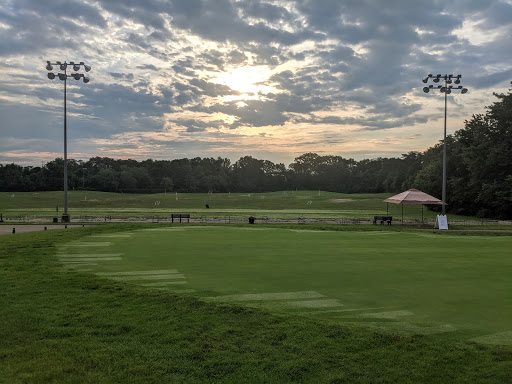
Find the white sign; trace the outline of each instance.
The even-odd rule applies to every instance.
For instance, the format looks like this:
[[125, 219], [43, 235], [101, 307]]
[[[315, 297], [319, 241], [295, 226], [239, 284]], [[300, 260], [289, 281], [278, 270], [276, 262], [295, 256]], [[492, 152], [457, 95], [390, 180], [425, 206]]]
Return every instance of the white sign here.
[[439, 228], [441, 230], [448, 230], [448, 223], [447, 216], [445, 215], [437, 215], [435, 224], [435, 228]]

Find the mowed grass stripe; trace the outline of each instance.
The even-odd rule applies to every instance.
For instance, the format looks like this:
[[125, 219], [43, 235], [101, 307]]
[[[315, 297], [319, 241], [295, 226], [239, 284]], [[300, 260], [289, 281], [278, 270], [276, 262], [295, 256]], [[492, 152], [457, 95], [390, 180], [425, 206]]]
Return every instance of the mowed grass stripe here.
[[178, 270], [174, 269], [170, 269], [168, 270], [157, 270], [137, 271], [115, 272], [99, 272], [95, 273], [96, 275], [101, 276], [113, 276], [111, 277], [120, 276], [125, 276], [146, 275], [153, 275], [170, 274], [174, 274], [178, 273]]
[[325, 296], [317, 292], [311, 291], [305, 291], [303, 292], [281, 292], [271, 293], [249, 294], [221, 295], [223, 296], [208, 297], [205, 299], [212, 301], [263, 301], [286, 300], [300, 299], [313, 298], [319, 298]]
[[83, 257], [81, 258], [64, 258], [58, 259], [63, 263], [72, 263], [78, 260], [85, 262], [88, 261], [118, 261], [122, 260], [122, 257]]
[[389, 308], [391, 307], [371, 307], [369, 308], [350, 308], [340, 309], [322, 310], [316, 311], [298, 312], [295, 314], [304, 315], [312, 315], [333, 314], [350, 314], [354, 312], [368, 311]]
[[108, 257], [119, 257], [123, 255], [123, 253], [119, 253], [99, 254], [72, 254], [66, 253], [68, 254], [58, 254], [59, 258], [74, 258], [78, 259], [83, 258], [99, 258], [97, 259]]
[[66, 265], [66, 267], [78, 267], [85, 266], [98, 265], [98, 263], [86, 262], [67, 262]]
[[432, 335], [436, 334], [449, 333], [457, 331], [457, 328], [449, 324], [443, 324], [435, 326], [419, 326], [411, 323], [405, 322], [393, 322], [387, 321], [385, 322], [344, 322], [344, 324], [349, 324], [353, 326], [362, 326], [371, 328], [379, 331], [388, 332], [395, 332], [408, 335], [414, 334], [417, 335]]
[[345, 305], [341, 303], [336, 299], [322, 299], [320, 300], [295, 301], [289, 301], [283, 302], [288, 306], [306, 308], [320, 308], [337, 307], [341, 307]]
[[361, 314], [361, 317], [373, 318], [384, 319], [396, 319], [405, 316], [411, 316], [414, 314], [410, 311], [406, 310], [400, 310], [396, 311], [384, 312], [380, 312]]
[[167, 274], [163, 275], [149, 275], [127, 276], [111, 276], [110, 278], [115, 279], [113, 280], [127, 281], [148, 280], [155, 280], [176, 279], [183, 279], [186, 277], [182, 274]]
[[180, 285], [187, 284], [187, 282], [185, 281], [169, 281], [165, 282], [147, 283], [141, 284], [142, 286], [151, 287], [159, 287], [171, 285]]
[[125, 233], [123, 234], [107, 234], [93, 235], [89, 237], [93, 238], [128, 238], [132, 236], [132, 234]]
[[500, 332], [488, 335], [477, 337], [470, 340], [482, 344], [495, 345], [505, 345], [512, 346], [512, 331], [507, 331], [505, 332]]
[[75, 242], [68, 244], [68, 246], [73, 247], [103, 247], [110, 246], [113, 244], [110, 242]]

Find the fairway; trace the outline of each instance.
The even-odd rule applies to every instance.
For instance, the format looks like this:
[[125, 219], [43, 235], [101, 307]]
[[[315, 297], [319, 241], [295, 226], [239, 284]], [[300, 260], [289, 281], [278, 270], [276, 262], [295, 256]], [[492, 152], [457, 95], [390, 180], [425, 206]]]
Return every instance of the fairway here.
[[142, 229], [125, 232], [90, 236], [61, 246], [58, 251], [58, 259], [70, 272], [76, 270], [127, 283], [201, 297], [204, 301], [259, 307], [266, 310], [386, 331], [408, 334], [434, 335], [459, 341], [473, 341], [484, 344], [512, 345], [512, 284], [510, 277], [512, 240], [510, 236], [442, 234], [434, 232], [362, 231], [309, 230], [298, 225], [295, 229], [258, 226], [225, 226], [213, 227], [184, 225]]
[[[349, 219], [372, 220], [375, 215], [391, 215], [396, 223], [402, 218], [416, 222], [422, 219], [433, 223], [437, 213], [419, 205], [405, 205], [387, 204], [382, 201], [392, 195], [388, 193], [362, 194], [348, 194], [320, 191], [282, 191], [263, 193], [216, 193], [212, 194], [196, 193], [125, 194], [88, 191], [70, 191], [68, 196], [70, 217], [75, 221], [87, 221], [95, 218], [132, 219], [148, 219], [169, 220], [171, 213], [188, 213], [194, 218], [226, 220], [233, 219], [246, 220], [250, 216], [255, 216], [259, 219], [271, 218], [290, 219], [295, 221], [299, 218], [322, 219]], [[0, 192], [0, 211], [6, 219], [26, 221], [43, 218], [50, 221], [52, 217], [59, 217], [64, 204], [62, 192], [20, 192], [14, 193]], [[474, 217], [460, 216], [450, 213], [450, 221], [478, 220]]]

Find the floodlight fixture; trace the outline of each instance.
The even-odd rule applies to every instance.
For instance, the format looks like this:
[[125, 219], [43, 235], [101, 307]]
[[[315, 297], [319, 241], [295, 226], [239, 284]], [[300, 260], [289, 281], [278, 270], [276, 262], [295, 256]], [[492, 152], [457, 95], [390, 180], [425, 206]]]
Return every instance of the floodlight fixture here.
[[56, 74], [52, 72], [47, 73], [47, 77], [52, 81], [57, 75], [60, 80], [64, 82], [64, 212], [62, 216], [62, 222], [69, 222], [70, 218], [68, 212], [68, 203], [67, 194], [68, 188], [67, 165], [67, 92], [67, 80], [69, 76], [77, 80], [83, 78], [83, 83], [88, 83], [90, 80], [83, 75], [85, 74], [75, 73], [68, 75], [67, 70], [68, 65], [72, 67], [75, 72], [79, 71], [81, 66], [83, 65], [86, 72], [90, 72], [91, 67], [84, 64], [84, 62], [77, 63], [73, 61], [68, 63], [66, 62], [57, 61], [53, 64], [49, 61], [47, 61], [46, 69], [49, 71], [53, 71], [53, 65], [57, 66], [63, 73]]
[[[442, 190], [442, 201], [446, 203], [446, 136], [447, 114], [447, 95], [451, 94], [453, 90], [460, 90], [461, 95], [467, 93], [468, 89], [460, 85], [462, 75], [459, 74], [455, 76], [452, 74], [438, 74], [434, 77], [430, 74], [421, 81], [426, 84], [431, 77], [434, 83], [439, 83], [443, 79], [445, 84], [436, 86], [432, 85], [423, 87], [424, 93], [429, 93], [430, 89], [439, 89], [441, 93], [444, 93], [444, 127], [443, 150], [443, 167]], [[445, 215], [445, 205], [442, 205], [442, 215]], [[458, 86], [450, 85], [453, 83], [457, 84]]]

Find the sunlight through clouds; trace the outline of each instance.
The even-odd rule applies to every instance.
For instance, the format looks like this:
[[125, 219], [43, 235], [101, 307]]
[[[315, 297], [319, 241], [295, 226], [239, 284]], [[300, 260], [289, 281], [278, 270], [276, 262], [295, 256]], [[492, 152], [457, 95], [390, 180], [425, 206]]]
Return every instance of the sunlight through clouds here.
[[[223, 84], [241, 93], [238, 97], [238, 100], [256, 99], [258, 98], [258, 94], [265, 94], [271, 92], [275, 92], [275, 88], [262, 84], [269, 79], [271, 73], [266, 66], [252, 66], [250, 67], [239, 67], [227, 72], [222, 73], [212, 80], [213, 83]], [[237, 100], [233, 95], [232, 100]], [[232, 101], [227, 98], [226, 100]]]

